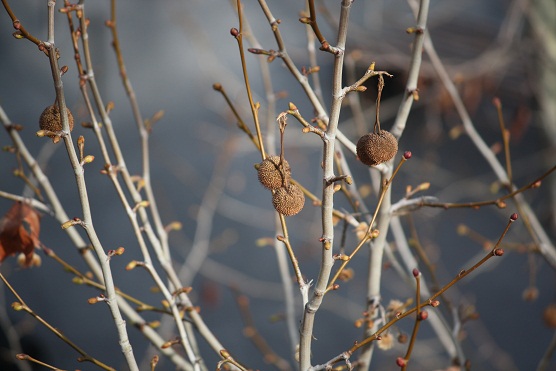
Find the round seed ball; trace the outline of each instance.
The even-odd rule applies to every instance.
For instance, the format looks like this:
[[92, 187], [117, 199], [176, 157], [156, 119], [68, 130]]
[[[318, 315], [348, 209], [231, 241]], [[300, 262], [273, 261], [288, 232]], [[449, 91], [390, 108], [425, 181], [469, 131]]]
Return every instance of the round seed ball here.
[[[59, 108], [57, 104], [53, 104], [44, 109], [40, 117], [39, 121], [39, 125], [41, 130], [46, 130], [52, 132], [57, 132], [62, 130], [62, 125], [60, 112]], [[70, 131], [72, 131], [74, 126], [74, 119], [72, 114], [68, 107], [66, 108], [68, 116]], [[57, 142], [55, 134], [51, 133], [47, 136], [53, 139], [53, 141]]]
[[304, 205], [305, 197], [301, 189], [296, 184], [290, 183], [288, 187], [282, 187], [276, 190], [273, 195], [272, 199], [273, 205], [276, 210], [277, 211], [285, 216], [291, 216], [295, 215], [301, 211]]
[[281, 187], [286, 184], [289, 179], [291, 175], [291, 170], [288, 162], [285, 159], [284, 162], [280, 167], [280, 156], [270, 156], [260, 163], [258, 167], [258, 178], [260, 183], [265, 187], [269, 189], [277, 189]]
[[368, 133], [360, 138], [357, 144], [357, 155], [363, 163], [369, 166], [373, 166], [391, 160], [396, 154], [398, 150], [398, 144], [396, 138], [389, 132], [385, 130], [382, 130], [378, 133]]

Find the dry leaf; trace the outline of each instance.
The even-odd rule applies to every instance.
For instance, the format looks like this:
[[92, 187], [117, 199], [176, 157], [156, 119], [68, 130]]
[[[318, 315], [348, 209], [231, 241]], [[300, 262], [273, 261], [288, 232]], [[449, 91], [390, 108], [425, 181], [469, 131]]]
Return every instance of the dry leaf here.
[[4, 261], [7, 257], [20, 253], [24, 255], [22, 262], [22, 267], [29, 267], [34, 264], [35, 258], [34, 249], [40, 245], [39, 237], [40, 227], [40, 214], [27, 204], [17, 201], [9, 210], [0, 221], [0, 263]]

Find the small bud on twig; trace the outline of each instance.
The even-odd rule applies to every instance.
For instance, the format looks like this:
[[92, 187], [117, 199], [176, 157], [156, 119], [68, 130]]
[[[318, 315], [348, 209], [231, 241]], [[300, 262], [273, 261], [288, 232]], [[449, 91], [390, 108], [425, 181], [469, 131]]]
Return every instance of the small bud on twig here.
[[397, 357], [396, 361], [396, 365], [400, 367], [404, 367], [407, 366], [407, 360], [401, 357]]
[[82, 161], [82, 164], [92, 163], [93, 162], [95, 157], [92, 155], [88, 155], [84, 157]]
[[159, 356], [158, 355], [154, 355], [152, 358], [150, 363], [152, 368], [154, 369], [154, 367], [158, 364], [159, 360]]
[[62, 230], [63, 229], [66, 229], [70, 227], [74, 226], [78, 224], [81, 224], [81, 220], [78, 218], [76, 217], [72, 219], [67, 221], [61, 225]]

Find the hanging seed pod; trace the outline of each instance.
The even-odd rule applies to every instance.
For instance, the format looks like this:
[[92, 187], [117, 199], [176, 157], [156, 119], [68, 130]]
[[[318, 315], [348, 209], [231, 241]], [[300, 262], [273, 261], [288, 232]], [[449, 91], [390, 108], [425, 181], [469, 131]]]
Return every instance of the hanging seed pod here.
[[[44, 109], [40, 117], [39, 122], [40, 129], [46, 131], [53, 132], [46, 135], [51, 138], [52, 138], [54, 143], [58, 142], [60, 138], [53, 133], [63, 130], [62, 129], [62, 125], [60, 112], [59, 108], [57, 104], [53, 104]], [[66, 108], [68, 116], [70, 131], [72, 131], [74, 126], [74, 119], [72, 114], [68, 107]]]
[[368, 133], [360, 138], [357, 144], [357, 155], [363, 163], [369, 166], [373, 166], [391, 160], [396, 154], [398, 150], [398, 144], [396, 138], [389, 132], [385, 130], [381, 130], [377, 133]]
[[262, 162], [258, 166], [258, 178], [260, 183], [265, 187], [269, 189], [277, 189], [283, 186], [287, 185], [291, 175], [291, 170], [288, 162], [284, 160], [283, 164], [280, 164], [280, 156], [269, 156]]
[[291, 216], [295, 215], [301, 211], [304, 205], [305, 201], [305, 197], [301, 189], [296, 185], [291, 183], [286, 187], [282, 187], [278, 189], [274, 192], [272, 200], [274, 208], [280, 213], [286, 216]]

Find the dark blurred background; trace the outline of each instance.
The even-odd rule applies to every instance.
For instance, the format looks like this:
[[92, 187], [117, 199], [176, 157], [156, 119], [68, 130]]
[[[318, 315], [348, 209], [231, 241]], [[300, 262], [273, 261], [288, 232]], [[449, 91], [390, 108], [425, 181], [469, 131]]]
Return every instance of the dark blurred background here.
[[[223, 1], [125, 1], [118, 1], [118, 25], [127, 69], [145, 118], [162, 109], [166, 116], [155, 125], [151, 138], [152, 180], [164, 222], [181, 221], [183, 230], [170, 234], [176, 268], [182, 264], [194, 241], [199, 207], [217, 168], [224, 181], [212, 222], [208, 256], [193, 284], [193, 297], [207, 323], [238, 360], [255, 369], [271, 369], [242, 333], [243, 326], [231, 287], [249, 296], [256, 326], [276, 352], [293, 364], [283, 320], [283, 295], [272, 246], [258, 246], [259, 239], [274, 237], [274, 215], [268, 192], [258, 185], [253, 165], [261, 160], [253, 145], [237, 127], [222, 97], [211, 88], [216, 81], [224, 85], [246, 122], [251, 123], [236, 44], [228, 30], [239, 25], [234, 7]], [[554, 79], [556, 6], [551, 1], [454, 1], [432, 1], [428, 28], [439, 54], [457, 85], [479, 133], [488, 145], [499, 148], [501, 141], [497, 112], [491, 102], [494, 97], [501, 98], [506, 124], [511, 132], [511, 151], [515, 185], [524, 186], [554, 165], [555, 146]], [[480, 315], [464, 325], [462, 344], [474, 370], [535, 370], [555, 333], [543, 321], [544, 308], [555, 302], [555, 272], [540, 256], [526, 252], [532, 241], [522, 224], [515, 224], [507, 237], [506, 254], [459, 283], [447, 293], [453, 304]], [[406, 186], [430, 181], [432, 187], [424, 194], [436, 196], [443, 202], [464, 202], [497, 198], [495, 176], [461, 128], [461, 121], [425, 55], [419, 96], [400, 142], [400, 150], [412, 150], [413, 157], [393, 184], [393, 201], [403, 198]], [[48, 61], [30, 42], [13, 38], [11, 21], [2, 8], [0, 26], [0, 104], [12, 121], [25, 127], [21, 134], [32, 153], [40, 160], [71, 217], [81, 214], [72, 170], [63, 147], [35, 136], [41, 111], [55, 99]], [[117, 369], [125, 369], [110, 315], [104, 306], [86, 304], [98, 291], [71, 283], [72, 276], [44, 255], [41, 268], [20, 269], [13, 258], [5, 261], [0, 268], [23, 298], [37, 313], [94, 356]], [[355, 76], [360, 76], [371, 62], [395, 76], [387, 80], [381, 110], [382, 127], [390, 128], [403, 95], [412, 39], [404, 30], [415, 25], [411, 10], [405, 1], [375, 1], [354, 3], [347, 48]], [[484, 255], [483, 242], [456, 233], [460, 224], [495, 242], [515, 208], [509, 201], [506, 209], [455, 210], [423, 209], [414, 214], [412, 220], [431, 261], [442, 284]], [[99, 174], [103, 164], [92, 132], [78, 125], [72, 135], [86, 137], [86, 152], [98, 156], [86, 173], [95, 226], [106, 250], [124, 246], [127, 253], [111, 262], [117, 287], [155, 305], [162, 299], [143, 270], [124, 271], [128, 261], [141, 258], [131, 228], [107, 177]], [[109, 3], [86, 2], [95, 74], [104, 99], [115, 103], [111, 116], [131, 173], [141, 174], [139, 140], [104, 23], [109, 17]], [[352, 323], [363, 315], [366, 289], [365, 275], [367, 251], [351, 264], [357, 276], [332, 295], [317, 318], [312, 362], [320, 364], [350, 347], [362, 334]], [[20, 336], [24, 352], [62, 369], [94, 369], [91, 364], [78, 364], [75, 352], [27, 315], [10, 309], [14, 297], [2, 286], [1, 303], [4, 332], [9, 319]], [[286, 152], [295, 177], [309, 190], [320, 196], [321, 141], [315, 136], [301, 134], [298, 124], [291, 119], [286, 132]], [[308, 202], [304, 210], [290, 221], [290, 234], [303, 272], [309, 280], [318, 274], [320, 224], [319, 209]], [[291, 55], [298, 66], [309, 66], [304, 26], [297, 20], [305, 5], [300, 1], [269, 2]], [[78, 82], [65, 16], [57, 14], [56, 43], [61, 52], [60, 64], [70, 67], [64, 79], [67, 102], [78, 122], [88, 121]], [[270, 65], [275, 91], [280, 93], [275, 113], [285, 110], [291, 100], [308, 119], [314, 113], [299, 86], [278, 58]], [[445, 369], [451, 362], [426, 324], [420, 332], [412, 367], [416, 370]], [[41, 224], [41, 241], [84, 273], [88, 269], [57, 222], [45, 214]], [[524, 194], [549, 236], [555, 241], [553, 184], [550, 178], [540, 187]], [[25, 27], [39, 38], [46, 38], [46, 2], [10, 1], [10, 5]], [[342, 111], [341, 131], [353, 142], [374, 123], [375, 81], [370, 80], [367, 93], [360, 94], [368, 127], [357, 127], [348, 107]], [[244, 1], [246, 18], [263, 49], [277, 49], [266, 19], [255, 1]], [[0, 156], [0, 190], [21, 195], [26, 185], [11, 175], [17, 164], [14, 154], [3, 152]], [[414, 296], [394, 270], [385, 269], [383, 302]], [[261, 102], [263, 117], [267, 110], [257, 56], [246, 56], [255, 99]], [[406, 351], [401, 344], [389, 351], [375, 351], [372, 369], [395, 370], [395, 358]], [[333, 42], [336, 34], [328, 21], [338, 18], [338, 2], [324, 1], [319, 22], [326, 37]], [[128, 329], [137, 359], [146, 363], [156, 353], [136, 329]], [[332, 59], [329, 54], [318, 53], [324, 98], [329, 100]], [[368, 171], [351, 156], [348, 160], [359, 187], [370, 184]], [[219, 361], [200, 339], [209, 370]], [[0, 355], [1, 370], [14, 369], [5, 348]], [[523, 300], [523, 294], [530, 286], [539, 290], [536, 300]], [[0, 198], [0, 213], [4, 214], [13, 202]], [[354, 232], [349, 227], [346, 247], [355, 245]], [[1, 146], [11, 145], [8, 134], [0, 134]], [[164, 358], [157, 370], [175, 369]], [[412, 324], [409, 319], [399, 325], [403, 331], [410, 332]], [[368, 207], [373, 210], [377, 198], [368, 196]], [[337, 206], [348, 209], [348, 203], [338, 197]], [[146, 313], [147, 321], [159, 318]]]

